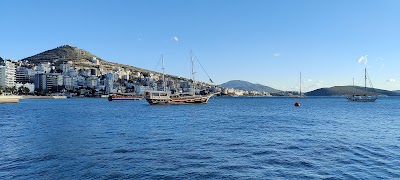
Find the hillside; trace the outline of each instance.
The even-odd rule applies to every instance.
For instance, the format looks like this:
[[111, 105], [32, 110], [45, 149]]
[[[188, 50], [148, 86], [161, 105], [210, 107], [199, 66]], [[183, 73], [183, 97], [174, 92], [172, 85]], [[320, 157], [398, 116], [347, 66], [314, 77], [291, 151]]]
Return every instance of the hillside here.
[[[316, 90], [305, 93], [308, 96], [343, 96], [352, 95], [353, 93], [363, 95], [361, 94], [366, 94], [367, 92], [365, 92], [364, 87], [354, 86], [333, 86], [335, 87], [328, 88], [324, 88], [316, 89]], [[400, 93], [394, 92], [395, 91], [390, 91], [379, 89], [371, 88], [367, 88], [368, 93], [368, 94], [373, 95], [379, 95], [396, 96], [400, 96]]]
[[68, 45], [64, 45], [53, 49], [42, 52], [33, 56], [22, 59], [22, 61], [26, 61], [37, 64], [37, 63], [48, 62], [58, 65], [68, 61], [71, 61], [76, 64], [85, 64], [89, 62], [94, 57], [98, 59], [100, 61], [104, 61], [104, 60], [84, 50]]
[[221, 84], [220, 86], [228, 88], [232, 88], [241, 90], [250, 91], [256, 91], [263, 92], [261, 91], [272, 93], [280, 92], [281, 91], [270, 87], [259, 84], [254, 84], [246, 81], [238, 80], [231, 80], [231, 81]]
[[27, 62], [36, 64], [44, 62], [48, 62], [57, 66], [61, 64], [66, 63], [71, 60], [74, 66], [81, 67], [98, 67], [97, 63], [91, 60], [95, 59], [99, 61], [102, 69], [106, 70], [112, 70], [118, 67], [123, 68], [127, 70], [143, 72], [153, 72], [148, 70], [143, 69], [132, 66], [108, 62], [101, 58], [89, 52], [79, 48], [68, 45], [64, 45], [53, 49], [45, 51], [41, 53], [22, 59], [22, 61], [27, 61]]
[[[79, 68], [95, 68], [99, 69], [104, 72], [112, 72], [119, 68], [123, 69], [126, 71], [139, 72], [146, 76], [150, 73], [161, 74], [160, 72], [151, 71], [151, 70], [144, 69], [129, 65], [115, 63], [107, 61], [87, 51], [73, 46], [67, 45], [63, 45], [56, 48], [42, 52], [38, 54], [22, 59], [19, 61], [27, 62], [31, 64], [36, 64], [44, 62], [48, 62], [54, 65], [58, 68], [60, 64], [67, 63], [68, 61], [72, 62], [73, 66]], [[192, 81], [188, 78], [175, 76], [175, 75], [166, 74], [166, 77], [168, 77], [185, 81]], [[94, 57], [98, 61], [98, 65], [96, 61], [93, 61]], [[202, 83], [209, 84], [204, 82]]]
[[[138, 72], [146, 74], [151, 73], [159, 74], [159, 72], [144, 69], [129, 65], [120, 64], [107, 61], [89, 52], [79, 48], [68, 45], [64, 45], [53, 49], [45, 51], [35, 55], [22, 59], [21, 61], [28, 62], [32, 64], [36, 64], [44, 62], [49, 62], [57, 67], [61, 64], [66, 63], [69, 61], [72, 62], [74, 67], [89, 68], [96, 68], [101, 69], [106, 72], [113, 71], [117, 68], [125, 69], [125, 71]], [[186, 81], [190, 79], [166, 74], [167, 77], [171, 77], [176, 79], [180, 79]], [[98, 59], [99, 65], [94, 60], [93, 62], [94, 56], [97, 61]]]

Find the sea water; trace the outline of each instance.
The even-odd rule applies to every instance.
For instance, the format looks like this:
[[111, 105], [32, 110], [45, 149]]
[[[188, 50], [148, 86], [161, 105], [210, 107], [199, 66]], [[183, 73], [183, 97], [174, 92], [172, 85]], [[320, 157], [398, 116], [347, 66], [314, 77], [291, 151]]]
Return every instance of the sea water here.
[[[209, 104], [187, 105], [149, 106], [145, 101], [119, 102], [110, 102], [104, 99], [21, 100], [19, 104], [0, 104], [0, 179], [282, 179], [319, 179], [326, 178], [351, 179], [355, 178], [368, 179], [400, 179], [400, 115], [399, 106], [400, 98], [392, 97], [380, 98], [374, 103], [347, 102], [344, 97], [330, 98], [311, 98], [297, 99], [272, 97], [268, 98], [228, 98], [218, 97], [209, 100]], [[300, 103], [301, 107], [293, 107], [296, 101]]]

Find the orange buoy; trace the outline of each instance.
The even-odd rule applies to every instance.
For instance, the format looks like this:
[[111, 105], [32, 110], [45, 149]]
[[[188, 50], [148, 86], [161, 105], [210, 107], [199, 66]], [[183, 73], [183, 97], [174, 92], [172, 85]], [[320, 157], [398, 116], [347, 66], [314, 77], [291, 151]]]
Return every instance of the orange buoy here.
[[299, 107], [300, 105], [300, 103], [296, 102], [294, 105], [295, 107]]

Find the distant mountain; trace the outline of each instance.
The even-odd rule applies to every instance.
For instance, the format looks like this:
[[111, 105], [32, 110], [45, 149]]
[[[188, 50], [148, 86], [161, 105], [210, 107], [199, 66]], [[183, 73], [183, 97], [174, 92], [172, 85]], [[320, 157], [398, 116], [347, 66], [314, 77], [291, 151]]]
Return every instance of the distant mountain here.
[[261, 91], [272, 93], [276, 93], [281, 91], [270, 87], [259, 84], [254, 84], [246, 81], [238, 80], [233, 80], [219, 85], [226, 88], [231, 88], [248, 91], [256, 91], [263, 92]]
[[376, 95], [398, 96], [400, 96], [400, 93], [392, 91], [390, 91], [379, 89], [371, 88], [367, 88], [367, 93], [364, 89], [364, 87], [354, 86], [333, 86], [335, 87], [327, 88], [322, 88], [318, 89], [305, 93], [308, 96], [343, 96], [352, 95], [353, 93], [361, 95], [363, 94]]
[[400, 93], [400, 90], [395, 90], [394, 92]]

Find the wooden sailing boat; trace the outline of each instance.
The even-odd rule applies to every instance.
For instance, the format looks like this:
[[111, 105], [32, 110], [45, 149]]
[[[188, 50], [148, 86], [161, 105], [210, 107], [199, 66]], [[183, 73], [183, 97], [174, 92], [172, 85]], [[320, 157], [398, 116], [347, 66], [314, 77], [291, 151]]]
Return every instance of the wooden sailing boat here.
[[[356, 95], [353, 91], [353, 95], [352, 96], [348, 96], [346, 99], [349, 101], [358, 102], [373, 102], [378, 98], [375, 96], [371, 96], [366, 93], [368, 93], [366, 84], [367, 80], [367, 72], [366, 67], [364, 73], [365, 71], [364, 79], [365, 83], [364, 88], [365, 94], [361, 95]], [[354, 78], [353, 80], [353, 88], [354, 86]]]
[[190, 93], [177, 93], [172, 94], [171, 91], [167, 90], [165, 82], [164, 61], [163, 56], [161, 56], [162, 63], [163, 77], [163, 91], [150, 91], [146, 92], [145, 97], [146, 101], [151, 105], [162, 104], [199, 104], [203, 103], [203, 104], [207, 103], [209, 99], [213, 96], [213, 94], [205, 95], [196, 95], [195, 90], [194, 69], [194, 65], [192, 53], [191, 51], [191, 60], [192, 70], [191, 68], [192, 74], [192, 79], [193, 83], [192, 92]]

